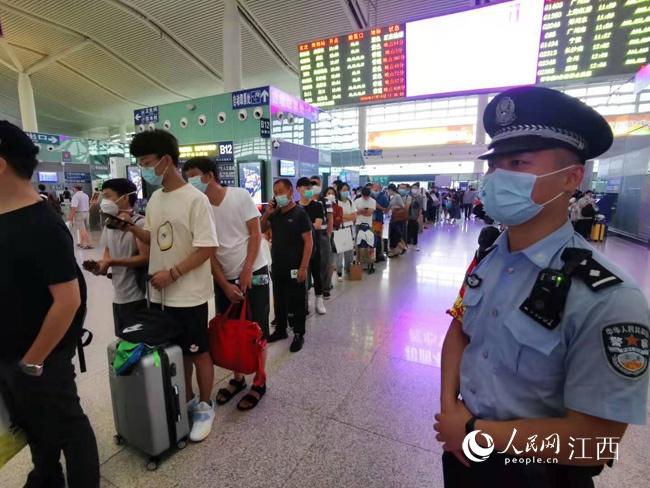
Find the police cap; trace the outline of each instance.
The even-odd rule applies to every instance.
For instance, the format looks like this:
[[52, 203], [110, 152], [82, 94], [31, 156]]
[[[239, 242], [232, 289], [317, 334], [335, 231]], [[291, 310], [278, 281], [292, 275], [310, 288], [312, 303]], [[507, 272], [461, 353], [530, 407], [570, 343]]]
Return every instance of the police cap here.
[[486, 107], [483, 118], [484, 128], [492, 139], [488, 151], [478, 159], [492, 159], [501, 155], [557, 148], [565, 148], [575, 153], [585, 160], [599, 156], [608, 150], [613, 142], [613, 133], [607, 121], [598, 112], [581, 101], [556, 90], [540, 87], [519, 87], [500, 93]]

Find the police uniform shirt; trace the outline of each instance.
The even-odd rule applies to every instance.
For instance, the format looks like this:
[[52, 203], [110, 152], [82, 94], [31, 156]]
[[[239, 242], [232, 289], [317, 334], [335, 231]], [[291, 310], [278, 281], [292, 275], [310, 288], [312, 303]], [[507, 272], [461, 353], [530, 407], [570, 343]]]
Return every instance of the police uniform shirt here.
[[562, 320], [555, 329], [549, 330], [522, 312], [519, 307], [529, 295], [540, 271], [545, 268], [562, 269], [563, 263], [560, 257], [565, 247], [593, 248], [574, 231], [569, 220], [561, 228], [525, 250], [510, 253], [506, 232], [498, 238], [492, 251], [476, 268], [462, 300], [466, 308], [462, 329], [471, 339], [463, 354], [461, 366], [461, 394], [469, 410], [477, 417], [494, 420], [563, 416], [566, 408], [601, 418], [625, 423], [644, 424], [646, 416], [648, 383], [648, 348], [650, 317], [647, 301], [639, 288], [630, 278], [597, 252], [593, 251], [593, 259], [624, 281], [595, 292], [583, 280], [573, 277]]

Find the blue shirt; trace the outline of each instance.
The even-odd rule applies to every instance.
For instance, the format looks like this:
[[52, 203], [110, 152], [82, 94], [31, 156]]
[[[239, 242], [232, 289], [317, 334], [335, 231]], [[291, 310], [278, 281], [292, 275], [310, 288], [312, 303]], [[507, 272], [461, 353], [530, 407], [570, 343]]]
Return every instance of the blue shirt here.
[[[626, 423], [643, 424], [646, 417], [648, 382], [648, 330], [650, 315], [645, 297], [633, 280], [611, 263], [573, 230], [569, 220], [564, 226], [528, 248], [518, 252], [510, 252], [506, 232], [497, 239], [494, 249], [473, 271], [482, 281], [477, 288], [466, 287], [463, 303], [466, 307], [462, 327], [471, 340], [463, 354], [461, 366], [461, 394], [469, 410], [478, 417], [493, 420], [506, 420], [542, 417], [561, 417], [569, 409], [597, 417]], [[561, 323], [550, 331], [518, 309], [529, 295], [540, 271], [545, 268], [561, 269], [563, 263], [560, 257], [565, 247], [591, 248], [595, 260], [623, 280], [623, 283], [594, 291], [578, 278], [573, 278]], [[624, 355], [611, 354], [612, 346], [625, 346], [627, 340], [632, 341], [643, 354], [633, 356], [634, 362]]]
[[[388, 208], [389, 204], [389, 198], [386, 192], [381, 191], [377, 196], [378, 197], [373, 197], [376, 201], [378, 207]], [[375, 210], [373, 217], [373, 222], [384, 222], [384, 212], [381, 210]]]

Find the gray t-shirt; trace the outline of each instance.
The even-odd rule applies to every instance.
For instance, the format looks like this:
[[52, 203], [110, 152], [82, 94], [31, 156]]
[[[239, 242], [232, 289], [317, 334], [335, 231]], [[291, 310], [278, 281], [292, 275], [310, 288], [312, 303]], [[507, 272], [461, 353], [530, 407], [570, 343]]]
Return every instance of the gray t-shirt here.
[[[137, 278], [137, 272], [134, 268], [130, 268], [119, 266], [112, 266], [112, 281], [114, 289], [114, 303], [119, 304], [124, 304], [145, 299], [145, 294], [139, 286]], [[116, 229], [110, 229], [105, 227], [102, 234], [101, 241], [101, 249], [108, 248], [110, 253], [111, 257], [121, 259], [132, 257], [138, 254], [138, 250], [136, 242], [135, 236], [129, 232]], [[144, 227], [145, 219], [137, 215], [138, 220], [134, 224], [141, 228]]]

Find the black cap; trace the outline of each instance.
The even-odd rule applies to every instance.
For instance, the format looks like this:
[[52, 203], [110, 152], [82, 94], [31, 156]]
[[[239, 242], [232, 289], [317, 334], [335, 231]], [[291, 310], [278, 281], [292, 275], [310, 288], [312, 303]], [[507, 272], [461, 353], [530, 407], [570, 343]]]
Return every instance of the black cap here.
[[501, 155], [557, 148], [565, 148], [577, 154], [584, 160], [592, 159], [606, 152], [613, 144], [613, 134], [610, 126], [603, 116], [580, 100], [555, 90], [541, 87], [521, 87], [508, 90], [496, 96], [486, 107], [483, 118], [485, 130], [492, 139], [488, 151], [478, 159], [491, 159]]
[[0, 120], [0, 156], [28, 158], [32, 158], [38, 154], [39, 150], [38, 146], [34, 145], [30, 137], [18, 127], [5, 120]]

